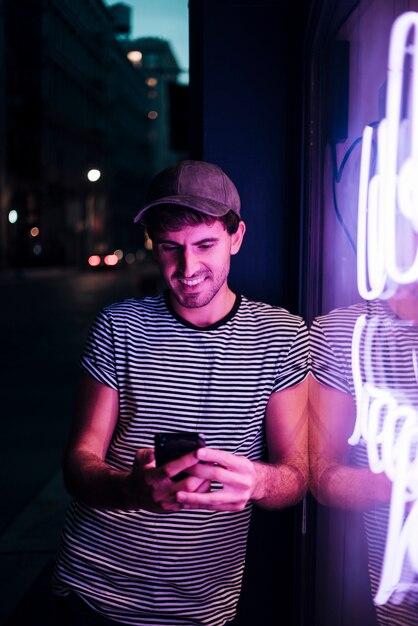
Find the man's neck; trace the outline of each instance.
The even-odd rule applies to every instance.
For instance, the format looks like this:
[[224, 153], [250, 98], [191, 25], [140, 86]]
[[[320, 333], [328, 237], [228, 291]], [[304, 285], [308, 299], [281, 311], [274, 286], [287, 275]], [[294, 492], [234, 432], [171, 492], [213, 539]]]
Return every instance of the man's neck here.
[[418, 285], [414, 284], [415, 285], [407, 285], [399, 287], [396, 293], [387, 302], [392, 310], [400, 319], [412, 321], [416, 326], [418, 323]]
[[215, 324], [228, 315], [234, 306], [236, 299], [236, 294], [227, 287], [222, 293], [219, 292], [206, 306], [194, 308], [185, 307], [179, 304], [170, 292], [169, 297], [171, 305], [175, 312], [182, 318], [195, 326], [203, 328]]

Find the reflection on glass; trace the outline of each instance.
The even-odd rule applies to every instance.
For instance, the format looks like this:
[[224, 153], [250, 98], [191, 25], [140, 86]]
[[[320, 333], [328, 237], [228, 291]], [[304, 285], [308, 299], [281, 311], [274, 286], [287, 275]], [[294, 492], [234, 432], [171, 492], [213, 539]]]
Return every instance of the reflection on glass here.
[[311, 328], [311, 353], [313, 377], [310, 382], [311, 421], [310, 426], [311, 489], [318, 502], [331, 506], [363, 511], [368, 547], [368, 562], [372, 592], [379, 624], [418, 625], [418, 253], [418, 200], [416, 171], [418, 151], [418, 62], [418, 13], [408, 12], [396, 20], [391, 34], [387, 88], [386, 113], [375, 134], [371, 126], [366, 127], [363, 136], [359, 188], [357, 254], [357, 275], [359, 291], [365, 301], [316, 317]]
[[[332, 312], [315, 320], [311, 329], [311, 350], [314, 379], [311, 383], [311, 441], [312, 489], [317, 498], [325, 504], [363, 510], [368, 541], [369, 567], [375, 604], [396, 606], [400, 601], [412, 606], [417, 600], [417, 543], [416, 538], [418, 483], [418, 383], [416, 366], [418, 350], [418, 285], [413, 285], [410, 290], [401, 287], [389, 301], [375, 300]], [[417, 606], [413, 608], [408, 624], [418, 623]], [[391, 609], [387, 606], [381, 608], [382, 615]]]

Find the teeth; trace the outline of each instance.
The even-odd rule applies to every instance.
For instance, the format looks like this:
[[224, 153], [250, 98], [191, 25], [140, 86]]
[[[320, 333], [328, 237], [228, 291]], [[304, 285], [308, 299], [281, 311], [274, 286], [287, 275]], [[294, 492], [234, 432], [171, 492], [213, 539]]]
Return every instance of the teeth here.
[[188, 286], [194, 286], [204, 281], [204, 277], [200, 277], [202, 278], [199, 278], [191, 280], [184, 279], [180, 279], [182, 283]]

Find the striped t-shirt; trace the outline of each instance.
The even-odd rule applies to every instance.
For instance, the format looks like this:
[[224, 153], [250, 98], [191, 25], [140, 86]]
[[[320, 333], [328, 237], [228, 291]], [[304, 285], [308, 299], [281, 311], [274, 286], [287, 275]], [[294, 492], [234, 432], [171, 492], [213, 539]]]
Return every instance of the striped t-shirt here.
[[[307, 372], [308, 348], [307, 329], [302, 319], [280, 308], [238, 297], [231, 312], [216, 324], [203, 328], [196, 327], [174, 314], [166, 294], [155, 297], [127, 300], [105, 308], [94, 322], [82, 359], [82, 368], [100, 382], [118, 390], [120, 401], [118, 422], [105, 461], [114, 469], [130, 470], [137, 448], [153, 446], [154, 435], [161, 431], [198, 431], [205, 433], [207, 445], [256, 460], [262, 458], [264, 451], [263, 417], [270, 395], [303, 381]], [[246, 540], [251, 506], [239, 512], [188, 510], [167, 514], [159, 514], [143, 510], [97, 510], [74, 500], [67, 514], [53, 582], [56, 593], [63, 595], [73, 590], [100, 613], [125, 624], [165, 626], [203, 624], [220, 626], [234, 617], [244, 565]]]
[[[397, 403], [418, 409], [418, 381], [414, 363], [414, 352], [418, 355], [418, 327], [411, 322], [398, 318], [386, 302], [380, 299], [357, 304], [347, 308], [336, 309], [314, 320], [310, 332], [310, 348], [313, 374], [318, 381], [333, 388], [349, 393], [356, 399], [355, 384], [353, 378], [352, 345], [355, 326], [360, 317], [364, 315], [364, 330], [361, 334], [355, 358], [362, 385], [367, 383], [379, 390], [388, 391]], [[383, 561], [388, 534], [389, 504], [364, 512], [364, 517], [368, 548], [369, 571], [373, 597], [377, 592], [383, 569]], [[406, 592], [395, 592], [386, 604], [376, 606], [377, 618], [380, 626], [418, 626], [418, 590], [410, 590]], [[366, 441], [362, 438], [351, 450], [351, 461], [354, 466], [365, 467], [369, 465]], [[408, 565], [407, 558], [401, 580], [414, 584], [414, 575], [407, 574]]]

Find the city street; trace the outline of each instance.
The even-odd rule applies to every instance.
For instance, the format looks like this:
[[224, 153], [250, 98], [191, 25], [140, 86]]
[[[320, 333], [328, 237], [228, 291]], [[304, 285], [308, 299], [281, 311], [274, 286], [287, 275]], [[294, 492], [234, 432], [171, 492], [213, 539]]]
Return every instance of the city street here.
[[2, 347], [3, 356], [1, 366], [2, 392], [2, 437], [3, 447], [0, 463], [0, 483], [3, 503], [0, 520], [0, 540], [1, 584], [5, 599], [0, 610], [0, 624], [5, 623], [35, 579], [52, 560], [68, 496], [63, 488], [60, 473], [60, 463], [71, 416], [74, 394], [79, 374], [78, 360], [92, 320], [101, 307], [115, 301], [153, 291], [157, 286], [156, 270], [151, 264], [103, 271], [87, 270], [83, 271], [50, 269], [29, 270], [19, 275], [8, 273], [0, 274]]

